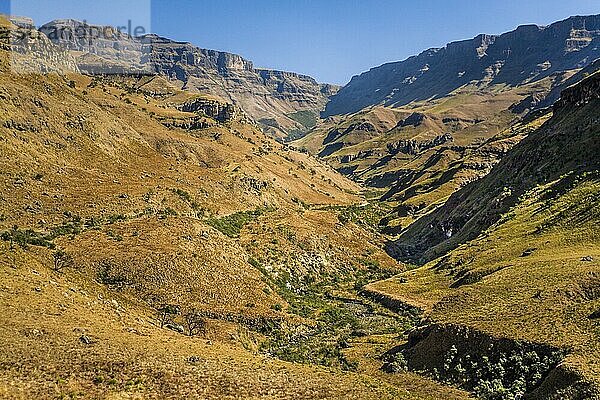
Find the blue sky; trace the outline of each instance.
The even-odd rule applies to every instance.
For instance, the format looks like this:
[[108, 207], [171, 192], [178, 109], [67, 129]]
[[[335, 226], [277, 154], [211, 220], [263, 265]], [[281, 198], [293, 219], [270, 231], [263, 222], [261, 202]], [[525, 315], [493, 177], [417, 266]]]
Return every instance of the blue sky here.
[[[443, 46], [446, 42], [473, 37], [480, 33], [501, 33], [526, 23], [546, 24], [575, 15], [600, 14], [600, 0], [381, 0], [377, 1], [357, 0], [163, 0], [96, 1], [82, 0], [46, 1], [42, 0], [12, 0], [12, 10], [34, 17], [37, 24], [59, 17], [69, 17], [85, 19], [92, 23], [126, 24], [129, 18], [163, 36], [193, 43], [201, 47], [223, 50], [240, 54], [254, 62], [256, 66], [294, 71], [311, 75], [323, 82], [344, 84], [354, 75], [386, 62], [401, 60], [428, 48]], [[9, 0], [0, 0], [0, 12], [7, 12], [11, 7]]]

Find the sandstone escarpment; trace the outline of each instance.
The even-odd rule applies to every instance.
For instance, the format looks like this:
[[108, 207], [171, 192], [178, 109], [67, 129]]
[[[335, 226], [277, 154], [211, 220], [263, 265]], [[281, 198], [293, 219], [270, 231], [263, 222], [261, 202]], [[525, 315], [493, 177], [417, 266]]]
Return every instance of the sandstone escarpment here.
[[66, 50], [53, 44], [47, 37], [36, 30], [31, 28], [31, 23], [29, 19], [25, 18], [14, 18], [5, 26], [0, 26], [0, 45], [3, 50], [11, 52], [9, 58], [10, 67], [13, 72], [20, 73], [55, 73], [78, 72], [79, 70], [75, 58], [70, 55]]
[[57, 20], [44, 25], [40, 29], [56, 46], [76, 53], [78, 66], [86, 74], [159, 74], [167, 77], [181, 88], [220, 97], [240, 107], [256, 121], [269, 121], [263, 125], [272, 134], [279, 137], [306, 132], [309, 128], [293, 117], [296, 112], [307, 112], [317, 116], [324, 107], [329, 97], [337, 91], [336, 86], [319, 84], [313, 78], [295, 73], [255, 68], [252, 62], [236, 54], [200, 48], [186, 42], [179, 42], [151, 34], [135, 38], [108, 27], [88, 25], [75, 20]]

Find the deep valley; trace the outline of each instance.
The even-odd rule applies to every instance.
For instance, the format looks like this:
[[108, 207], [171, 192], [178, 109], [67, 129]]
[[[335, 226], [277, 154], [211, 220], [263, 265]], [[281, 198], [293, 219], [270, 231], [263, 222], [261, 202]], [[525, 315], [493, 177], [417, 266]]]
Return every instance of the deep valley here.
[[600, 66], [599, 62], [600, 16], [573, 17], [545, 27], [527, 25], [502, 35], [482, 35], [367, 71], [340, 88], [297, 73], [257, 68], [243, 57], [149, 34], [137, 39], [121, 33], [109, 40], [73, 35], [82, 22], [66, 18], [37, 27], [27, 18], [0, 17], [0, 390], [0, 398], [124, 398], [415, 399], [600, 399]]

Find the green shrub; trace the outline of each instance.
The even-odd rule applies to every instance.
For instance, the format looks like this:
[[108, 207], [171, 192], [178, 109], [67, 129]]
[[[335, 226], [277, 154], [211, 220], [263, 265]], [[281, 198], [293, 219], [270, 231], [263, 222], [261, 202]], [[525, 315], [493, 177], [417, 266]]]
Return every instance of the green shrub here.
[[74, 261], [72, 257], [68, 254], [62, 250], [58, 250], [53, 253], [53, 259], [54, 263], [53, 270], [60, 273], [63, 269], [72, 267], [74, 265]]
[[170, 207], [166, 207], [166, 208], [159, 210], [157, 214], [158, 214], [159, 218], [166, 218], [169, 216], [176, 216], [178, 215], [177, 211], [173, 209]]
[[127, 216], [120, 214], [112, 214], [114, 215], [110, 215], [107, 219], [107, 223], [109, 224], [113, 224], [119, 222], [123, 222], [127, 220]]
[[243, 227], [268, 211], [273, 211], [269, 208], [260, 208], [255, 210], [239, 212], [220, 218], [210, 218], [205, 221], [207, 224], [218, 230], [227, 236], [233, 238], [238, 238]]
[[399, 373], [399, 372], [403, 372], [408, 370], [408, 364], [404, 356], [400, 351], [392, 356], [389, 362], [389, 368], [390, 372]]
[[53, 239], [50, 235], [38, 232], [31, 229], [21, 230], [15, 225], [11, 230], [3, 232], [0, 236], [0, 238], [4, 241], [10, 242], [11, 244], [16, 244], [26, 249], [29, 245], [45, 247], [53, 249], [56, 246], [50, 241]]

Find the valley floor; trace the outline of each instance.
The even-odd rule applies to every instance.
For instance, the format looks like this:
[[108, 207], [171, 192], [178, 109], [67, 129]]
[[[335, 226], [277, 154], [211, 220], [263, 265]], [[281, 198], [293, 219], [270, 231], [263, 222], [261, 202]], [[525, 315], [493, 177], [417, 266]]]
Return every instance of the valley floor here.
[[[436, 399], [442, 392], [447, 399], [464, 399], [466, 395], [409, 373], [391, 375], [381, 371], [381, 353], [398, 341], [397, 334], [374, 335], [367, 331], [349, 341], [340, 357], [352, 365], [353, 372], [344, 372], [338, 367], [325, 368], [299, 358], [299, 363], [285, 362], [267, 355], [259, 348], [264, 336], [246, 326], [221, 320], [210, 319], [205, 333], [191, 337], [160, 327], [157, 312], [123, 292], [86, 278], [79, 273], [70, 271], [58, 272], [44, 261], [46, 249], [25, 249], [5, 243], [0, 245], [1, 282], [0, 307], [3, 311], [0, 315], [0, 396], [4, 398], [26, 399], [31, 398], [224, 398], [388, 399]], [[352, 314], [358, 306], [369, 310], [360, 312], [361, 318], [382, 317], [394, 321], [399, 317], [362, 298], [331, 301], [336, 311]], [[332, 334], [328, 332], [320, 338], [330, 341]], [[340, 302], [350, 304], [348, 309], [339, 306]], [[318, 306], [327, 306], [330, 302], [323, 302]], [[346, 328], [340, 326], [336, 335]]]

